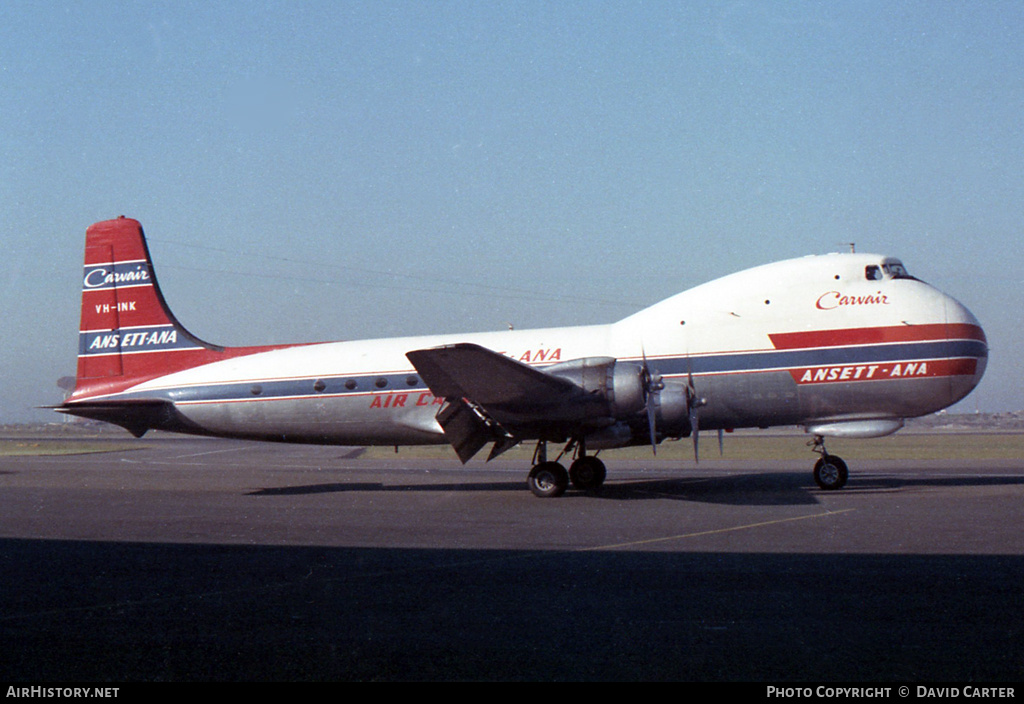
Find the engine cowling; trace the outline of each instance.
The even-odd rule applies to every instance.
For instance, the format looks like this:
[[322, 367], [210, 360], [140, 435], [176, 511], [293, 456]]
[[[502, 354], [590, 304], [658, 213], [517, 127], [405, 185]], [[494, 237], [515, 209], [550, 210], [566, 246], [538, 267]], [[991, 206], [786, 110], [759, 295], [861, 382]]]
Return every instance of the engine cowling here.
[[687, 436], [691, 433], [689, 414], [689, 401], [688, 388], [686, 383], [667, 381], [654, 398], [655, 407], [656, 429], [659, 438], [678, 438]]
[[[667, 438], [679, 438], [689, 436], [691, 432], [689, 414], [687, 384], [669, 381], [651, 391], [651, 396], [655, 417], [655, 437], [658, 442]], [[651, 444], [649, 421], [646, 412], [636, 412], [631, 418], [617, 420], [607, 426], [588, 433], [586, 437], [587, 447], [592, 450]]]
[[582, 389], [588, 397], [587, 405], [591, 410], [588, 414], [617, 420], [631, 417], [645, 410], [651, 383], [649, 374], [643, 365], [631, 362], [623, 362], [611, 357], [590, 357], [565, 362], [546, 368], [545, 373], [567, 380]]
[[656, 443], [666, 438], [677, 438], [689, 436], [691, 432], [689, 414], [688, 385], [677, 381], [662, 382], [659, 377], [653, 376], [646, 365], [634, 362], [624, 362], [612, 357], [590, 357], [568, 361], [545, 368], [545, 373], [567, 380], [584, 391], [583, 400], [573, 406], [574, 410], [569, 416], [584, 422], [592, 428], [587, 433], [588, 447], [605, 448], [651, 443], [651, 433], [647, 409], [650, 402], [654, 414]]

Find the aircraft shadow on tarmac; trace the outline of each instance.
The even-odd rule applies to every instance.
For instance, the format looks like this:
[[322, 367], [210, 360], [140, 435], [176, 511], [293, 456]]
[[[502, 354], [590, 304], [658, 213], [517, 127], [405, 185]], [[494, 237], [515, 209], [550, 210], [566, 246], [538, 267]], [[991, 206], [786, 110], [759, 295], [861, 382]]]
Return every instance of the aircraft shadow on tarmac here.
[[[571, 490], [554, 501], [569, 501], [582, 499], [624, 501], [672, 500], [741, 505], [799, 505], [817, 503], [805, 477], [796, 472], [780, 475], [739, 475], [694, 481], [687, 479], [651, 479], [610, 481], [598, 490], [588, 491]], [[378, 482], [340, 482], [260, 489], [250, 492], [250, 496], [287, 496], [329, 493], [368, 492], [404, 493], [411, 492], [521, 492], [528, 497], [525, 481], [467, 481], [421, 484], [389, 484]]]
[[[608, 482], [597, 491], [569, 491], [556, 501], [580, 499], [624, 501], [674, 500], [727, 505], [805, 505], [818, 503], [818, 498], [823, 492], [811, 483], [806, 472], [780, 472], [774, 473], [748, 473], [692, 478], [626, 479]], [[338, 482], [297, 486], [265, 488], [249, 492], [250, 496], [275, 496], [354, 492], [492, 492], [525, 491], [525, 482], [509, 481], [475, 481], [415, 484], [389, 484], [378, 482]], [[919, 471], [913, 476], [902, 476], [895, 472], [891, 474], [866, 473], [851, 480], [840, 494], [889, 493], [918, 488], [1004, 486], [1024, 485], [1024, 476], [922, 476]]]

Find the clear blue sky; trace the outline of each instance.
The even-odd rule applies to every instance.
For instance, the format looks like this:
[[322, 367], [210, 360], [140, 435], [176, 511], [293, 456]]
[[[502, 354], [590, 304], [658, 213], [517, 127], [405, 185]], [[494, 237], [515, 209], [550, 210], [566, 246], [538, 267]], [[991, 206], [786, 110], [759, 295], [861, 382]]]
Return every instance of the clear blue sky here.
[[74, 373], [83, 234], [89, 223], [123, 214], [144, 222], [165, 294], [180, 319], [199, 336], [225, 345], [292, 342], [612, 321], [685, 288], [742, 268], [792, 256], [856, 248], [902, 257], [912, 272], [959, 298], [982, 319], [993, 351], [989, 371], [966, 410], [1024, 409], [1021, 384], [1024, 173], [1024, 2], [835, 2], [381, 2], [185, 2], [59, 2], [8, 0], [0, 4], [0, 287], [5, 345], [0, 393], [0, 422], [49, 418], [31, 407], [60, 401], [56, 378]]

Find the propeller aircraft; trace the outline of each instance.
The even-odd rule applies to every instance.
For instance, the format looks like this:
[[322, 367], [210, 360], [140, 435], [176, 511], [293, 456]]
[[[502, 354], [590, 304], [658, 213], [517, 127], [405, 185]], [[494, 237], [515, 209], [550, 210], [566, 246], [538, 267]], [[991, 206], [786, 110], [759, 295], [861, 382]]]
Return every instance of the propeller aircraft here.
[[[122, 216], [87, 228], [76, 385], [57, 411], [116, 424], [140, 437], [149, 430], [285, 442], [385, 446], [449, 444], [464, 464], [489, 444], [488, 460], [523, 442], [537, 443], [527, 485], [537, 497], [556, 497], [570, 488], [595, 491], [606, 479], [606, 467], [596, 454], [601, 449], [650, 444], [653, 450], [665, 439], [691, 438], [696, 459], [700, 432], [748, 428], [800, 425], [812, 438], [818, 458], [812, 476], [822, 490], [840, 489], [849, 478], [846, 462], [825, 450], [826, 437], [878, 437], [897, 432], [908, 418], [934, 413], [961, 400], [981, 381], [989, 350], [980, 322], [960, 303], [910, 274], [899, 259], [864, 253], [813, 255], [752, 268], [694, 287], [611, 324], [257, 347], [224, 347], [197, 339], [175, 318], [160, 291], [141, 224]], [[564, 448], [557, 459], [548, 459], [549, 442]]]

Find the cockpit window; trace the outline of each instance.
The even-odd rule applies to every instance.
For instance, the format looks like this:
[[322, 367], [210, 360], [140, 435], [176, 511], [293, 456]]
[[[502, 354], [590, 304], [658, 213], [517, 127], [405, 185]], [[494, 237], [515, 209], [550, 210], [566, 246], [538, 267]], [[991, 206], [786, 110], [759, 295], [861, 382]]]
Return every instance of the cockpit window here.
[[899, 279], [903, 278], [907, 279], [914, 278], [911, 277], [902, 263], [898, 261], [891, 261], [883, 263], [882, 268], [888, 278]]
[[870, 281], [874, 281], [886, 279], [915, 279], [907, 271], [903, 264], [898, 260], [889, 259], [884, 261], [879, 265], [867, 265], [865, 268], [865, 278]]

